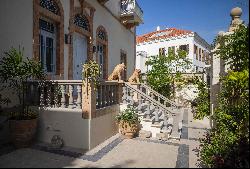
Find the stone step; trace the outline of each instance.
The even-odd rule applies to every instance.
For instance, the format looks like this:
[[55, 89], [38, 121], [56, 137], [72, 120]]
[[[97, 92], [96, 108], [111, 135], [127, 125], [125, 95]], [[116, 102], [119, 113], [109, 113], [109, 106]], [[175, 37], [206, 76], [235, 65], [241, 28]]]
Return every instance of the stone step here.
[[141, 130], [139, 132], [139, 137], [144, 139], [149, 138], [153, 137], [152, 136], [152, 132], [151, 131]]

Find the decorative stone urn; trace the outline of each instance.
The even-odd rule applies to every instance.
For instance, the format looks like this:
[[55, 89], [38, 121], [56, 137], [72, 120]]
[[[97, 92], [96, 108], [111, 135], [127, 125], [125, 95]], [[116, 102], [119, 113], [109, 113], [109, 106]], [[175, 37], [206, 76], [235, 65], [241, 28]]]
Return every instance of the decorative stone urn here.
[[125, 137], [123, 138], [130, 139], [134, 138], [134, 136], [138, 133], [139, 129], [139, 125], [138, 123], [136, 124], [131, 123], [131, 124], [127, 122], [121, 121], [119, 123], [119, 127], [120, 133]]
[[37, 119], [34, 119], [30, 120], [10, 120], [10, 131], [11, 140], [15, 147], [18, 148], [24, 148], [30, 146], [34, 138], [36, 132], [37, 126]]

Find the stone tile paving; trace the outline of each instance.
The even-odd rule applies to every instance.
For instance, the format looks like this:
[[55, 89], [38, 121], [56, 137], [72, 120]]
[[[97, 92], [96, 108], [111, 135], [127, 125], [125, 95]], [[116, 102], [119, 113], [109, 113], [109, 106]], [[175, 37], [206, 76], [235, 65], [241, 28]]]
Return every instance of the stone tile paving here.
[[179, 141], [175, 140], [161, 141], [150, 139], [144, 139], [136, 138], [132, 140], [125, 140], [119, 137], [119, 135], [114, 136], [92, 150], [86, 153], [67, 150], [54, 150], [41, 145], [36, 145], [28, 149], [20, 149], [9, 153], [9, 151], [1, 154], [6, 154], [1, 156], [0, 157], [0, 168], [5, 167], [19, 167], [23, 168], [28, 167], [43, 168], [52, 167], [56, 167], [60, 168], [65, 167], [114, 167], [121, 168], [125, 167], [134, 168], [145, 167], [149, 168], [153, 167], [166, 168], [193, 168], [202, 167], [198, 159], [199, 153], [199, 143], [198, 138], [202, 136], [209, 126], [207, 121], [198, 121], [193, 119], [191, 111], [186, 110], [183, 123], [184, 127], [183, 130], [183, 138]]

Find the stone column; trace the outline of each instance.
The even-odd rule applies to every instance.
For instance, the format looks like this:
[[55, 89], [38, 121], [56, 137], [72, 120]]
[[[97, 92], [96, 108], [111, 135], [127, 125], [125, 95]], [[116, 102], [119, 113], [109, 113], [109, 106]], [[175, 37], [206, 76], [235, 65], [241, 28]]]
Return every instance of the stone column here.
[[84, 83], [82, 91], [82, 104], [83, 118], [86, 119], [92, 119], [96, 117], [96, 91], [94, 90], [94, 86], [93, 82], [89, 81], [85, 81], [82, 83]]

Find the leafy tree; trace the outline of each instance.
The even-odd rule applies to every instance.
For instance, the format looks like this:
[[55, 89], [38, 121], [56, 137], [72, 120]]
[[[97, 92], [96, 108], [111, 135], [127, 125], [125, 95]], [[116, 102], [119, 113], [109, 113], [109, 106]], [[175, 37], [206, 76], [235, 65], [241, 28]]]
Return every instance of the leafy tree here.
[[163, 95], [167, 97], [171, 97], [170, 96], [174, 97], [174, 94], [175, 88], [177, 84], [181, 86], [182, 84], [182, 75], [181, 70], [185, 70], [190, 68], [191, 62], [187, 57], [187, 53], [186, 52], [182, 50], [178, 50], [176, 55], [174, 51], [170, 51], [168, 55], [152, 56], [150, 58], [146, 63], [146, 65], [151, 67], [151, 69], [147, 74], [147, 83], [155, 90]]
[[201, 120], [205, 118], [203, 117], [208, 117], [210, 114], [210, 104], [209, 99], [210, 101], [209, 90], [207, 84], [199, 79], [200, 78], [194, 78], [192, 83], [196, 85], [198, 89], [199, 93], [198, 92], [198, 97], [192, 102], [194, 107], [196, 107], [195, 110], [194, 119], [198, 119]]
[[248, 34], [249, 28], [241, 25], [238, 30], [234, 33], [218, 39], [220, 46], [216, 52], [224, 59], [226, 63], [230, 65], [231, 70], [223, 77], [221, 79], [222, 88], [219, 94], [219, 102], [218, 107], [215, 111], [213, 118], [215, 121], [215, 128], [212, 129], [201, 142], [202, 149], [201, 150], [201, 159], [209, 167], [230, 167], [236, 168], [249, 167], [248, 158], [249, 160], [249, 70], [248, 66], [249, 62], [249, 57]]

